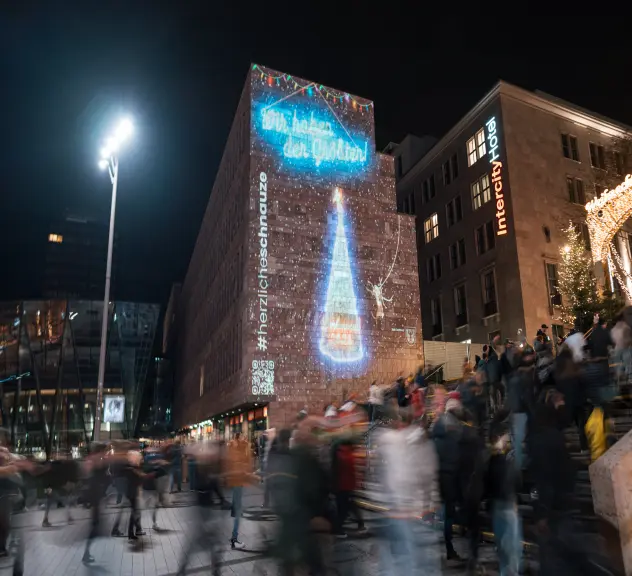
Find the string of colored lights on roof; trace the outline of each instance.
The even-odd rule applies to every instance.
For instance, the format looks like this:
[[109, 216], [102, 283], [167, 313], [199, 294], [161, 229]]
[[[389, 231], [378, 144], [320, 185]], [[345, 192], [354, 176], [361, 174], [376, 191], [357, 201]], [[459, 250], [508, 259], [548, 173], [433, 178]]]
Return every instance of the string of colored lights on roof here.
[[325, 98], [334, 101], [350, 103], [354, 109], [366, 110], [374, 104], [371, 102], [361, 102], [348, 93], [328, 88], [321, 84], [307, 83], [303, 84], [291, 75], [287, 74], [270, 74], [254, 63], [252, 70], [259, 71], [262, 82], [267, 82], [271, 87], [274, 83], [279, 87], [282, 81], [296, 89], [306, 90], [311, 97], [314, 88], [320, 92]]

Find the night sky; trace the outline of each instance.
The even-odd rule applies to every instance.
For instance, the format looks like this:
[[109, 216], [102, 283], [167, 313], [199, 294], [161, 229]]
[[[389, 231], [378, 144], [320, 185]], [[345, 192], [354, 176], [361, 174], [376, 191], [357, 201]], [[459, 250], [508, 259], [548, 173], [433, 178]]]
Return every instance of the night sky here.
[[117, 211], [117, 298], [165, 303], [172, 282], [183, 279], [249, 64], [255, 62], [374, 100], [378, 149], [408, 133], [442, 135], [501, 78], [529, 89], [537, 88], [632, 125], [630, 49], [625, 45], [627, 14], [595, 14], [607, 5], [563, 5], [566, 11], [581, 10], [585, 14], [555, 13], [550, 4], [518, 13], [512, 4], [472, 3], [464, 10], [459, 3], [393, 2], [276, 2], [145, 1], [3, 2], [0, 11], [0, 101], [2, 136], [0, 151], [1, 300], [34, 295], [40, 239], [48, 233], [48, 222], [67, 208], [75, 212], [90, 211], [109, 216], [110, 180], [96, 167], [100, 146], [110, 126], [122, 112], [132, 115], [136, 125], [135, 139], [122, 156]]

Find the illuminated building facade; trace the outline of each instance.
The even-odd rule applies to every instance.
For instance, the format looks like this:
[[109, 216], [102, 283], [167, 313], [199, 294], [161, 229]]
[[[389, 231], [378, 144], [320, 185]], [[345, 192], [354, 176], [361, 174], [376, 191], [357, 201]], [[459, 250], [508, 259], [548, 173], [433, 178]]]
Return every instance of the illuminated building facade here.
[[289, 424], [303, 408], [320, 415], [325, 402], [340, 401], [354, 391], [366, 396], [371, 381], [392, 382], [399, 372], [411, 372], [423, 362], [414, 219], [396, 212], [393, 158], [375, 152], [373, 102], [302, 79], [254, 65], [246, 83], [172, 322], [177, 332], [175, 419], [177, 427], [203, 422], [220, 434], [229, 434], [240, 428], [253, 434], [263, 426]]
[[[501, 81], [435, 145], [416, 156], [410, 153], [421, 140], [411, 135], [401, 145], [390, 145], [397, 169], [398, 211], [416, 216], [424, 338], [451, 341], [486, 342], [495, 335], [516, 340], [519, 330], [531, 340], [542, 323], [552, 326], [553, 334], [567, 332], [557, 319], [556, 307], [562, 299], [556, 288], [559, 251], [565, 241], [562, 231], [573, 221], [590, 250], [590, 236], [586, 222], [586, 204], [621, 183], [632, 168], [632, 128], [623, 125], [543, 93], [527, 91]], [[632, 257], [632, 228], [627, 222], [615, 239], [621, 259], [629, 268]]]

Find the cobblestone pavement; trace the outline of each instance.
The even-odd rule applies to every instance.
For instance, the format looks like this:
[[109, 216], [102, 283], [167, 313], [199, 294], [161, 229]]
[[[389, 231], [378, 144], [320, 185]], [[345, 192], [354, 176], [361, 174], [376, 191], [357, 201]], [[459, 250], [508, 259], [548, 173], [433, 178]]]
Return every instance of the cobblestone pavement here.
[[[25, 575], [30, 576], [60, 576], [121, 574], [127, 576], [158, 576], [175, 575], [183, 549], [194, 530], [196, 509], [192, 506], [193, 498], [188, 492], [174, 495], [172, 508], [160, 510], [159, 517], [160, 532], [150, 531], [151, 520], [149, 512], [143, 511], [142, 522], [148, 533], [132, 546], [125, 538], [110, 538], [109, 531], [119, 510], [111, 505], [104, 509], [104, 537], [96, 540], [91, 551], [96, 563], [86, 568], [81, 561], [89, 526], [89, 511], [77, 508], [73, 513], [76, 521], [67, 525], [65, 510], [52, 510], [50, 516], [53, 528], [41, 528], [43, 510], [31, 511], [14, 516], [13, 523], [25, 541]], [[229, 510], [218, 511], [223, 550], [220, 573], [224, 575], [277, 575], [277, 570], [273, 561], [264, 554], [264, 541], [267, 534], [272, 534], [276, 520], [261, 510], [262, 495], [259, 490], [253, 489], [244, 494], [244, 511], [240, 529], [240, 538], [247, 546], [247, 550], [231, 551], [229, 541], [232, 524]], [[342, 576], [379, 575], [380, 545], [379, 534], [384, 522], [380, 516], [367, 513], [366, 521], [369, 533], [363, 536], [355, 535], [350, 527], [348, 539], [334, 542], [327, 549], [328, 574]], [[424, 551], [426, 576], [461, 574], [463, 569], [442, 565], [440, 556], [443, 550], [438, 534], [431, 533], [432, 542]], [[210, 557], [203, 551], [191, 555], [187, 574], [210, 574]], [[481, 551], [481, 559], [485, 565], [487, 574], [496, 574], [493, 548], [486, 544]], [[11, 574], [11, 560], [1, 560], [0, 574]], [[465, 542], [456, 540], [457, 548], [465, 554]], [[123, 510], [122, 528], [126, 527], [127, 510]]]

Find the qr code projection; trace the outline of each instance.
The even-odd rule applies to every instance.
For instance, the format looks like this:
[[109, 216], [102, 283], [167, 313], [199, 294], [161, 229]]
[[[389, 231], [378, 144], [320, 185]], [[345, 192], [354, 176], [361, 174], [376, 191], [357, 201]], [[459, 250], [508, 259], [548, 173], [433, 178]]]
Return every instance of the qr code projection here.
[[253, 360], [252, 365], [252, 395], [274, 395], [274, 370], [275, 366], [273, 361], [269, 360]]

